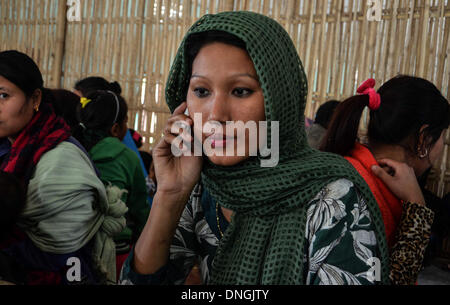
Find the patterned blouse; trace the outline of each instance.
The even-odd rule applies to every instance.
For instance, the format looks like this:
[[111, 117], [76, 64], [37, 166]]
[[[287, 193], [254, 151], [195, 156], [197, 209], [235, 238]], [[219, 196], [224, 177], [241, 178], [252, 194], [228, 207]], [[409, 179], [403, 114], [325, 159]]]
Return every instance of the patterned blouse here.
[[[306, 279], [306, 284], [322, 284], [326, 285], [345, 284], [373, 284], [376, 280], [371, 271], [373, 260], [377, 258], [377, 244], [374, 230], [366, 203], [352, 183], [345, 179], [340, 179], [323, 188], [308, 204], [305, 236], [306, 254], [303, 260], [307, 274]], [[221, 233], [226, 230], [228, 223], [213, 199], [199, 183], [194, 189], [182, 215], [170, 248], [170, 257], [168, 263], [155, 273], [150, 275], [141, 275], [134, 272], [131, 266], [133, 259], [133, 250], [123, 266], [119, 284], [183, 284], [194, 265], [198, 263], [203, 283], [209, 283], [212, 262], [221, 237]]]
[[[375, 284], [377, 279], [372, 267], [377, 257], [377, 243], [369, 212], [365, 202], [352, 182], [342, 178], [330, 184], [321, 190], [308, 204], [305, 237], [307, 253], [303, 259], [307, 274], [305, 283], [310, 285]], [[199, 183], [194, 189], [182, 215], [170, 248], [169, 262], [154, 274], [142, 275], [135, 272], [132, 267], [133, 257], [133, 250], [122, 268], [119, 284], [129, 285], [136, 284], [184, 284], [194, 265], [199, 265], [202, 282], [208, 284], [212, 262], [221, 237], [228, 224], [216, 202]], [[403, 205], [403, 212], [399, 230], [396, 235], [397, 241], [391, 250], [390, 259], [391, 270], [390, 274], [391, 284], [411, 285], [416, 283], [425, 251], [429, 241], [434, 213], [425, 206], [408, 202]]]

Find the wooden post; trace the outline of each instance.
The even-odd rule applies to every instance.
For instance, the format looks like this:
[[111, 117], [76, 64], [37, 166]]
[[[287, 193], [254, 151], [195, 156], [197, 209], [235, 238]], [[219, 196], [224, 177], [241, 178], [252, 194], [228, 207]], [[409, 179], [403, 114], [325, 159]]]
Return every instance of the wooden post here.
[[63, 66], [63, 60], [65, 45], [66, 32], [67, 18], [66, 16], [67, 12], [67, 8], [66, 1], [59, 1], [58, 4], [57, 29], [57, 34], [55, 56], [55, 60], [53, 66], [53, 75], [51, 83], [56, 88], [61, 87], [61, 79]]

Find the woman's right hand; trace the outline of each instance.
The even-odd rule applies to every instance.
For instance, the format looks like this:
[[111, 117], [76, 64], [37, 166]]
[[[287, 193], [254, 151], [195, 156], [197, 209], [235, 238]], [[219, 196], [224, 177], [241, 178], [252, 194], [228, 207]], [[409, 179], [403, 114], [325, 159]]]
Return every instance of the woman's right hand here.
[[200, 178], [200, 174], [202, 167], [202, 156], [194, 156], [192, 151], [190, 156], [183, 154], [177, 158], [172, 152], [172, 144], [176, 146], [178, 136], [182, 136], [185, 142], [190, 142], [192, 147], [194, 145], [193, 136], [189, 133], [183, 133], [184, 129], [180, 129], [180, 123], [190, 126], [190, 130], [193, 130], [193, 122], [191, 118], [184, 114], [187, 106], [186, 101], [176, 108], [173, 114], [168, 120], [164, 129], [164, 133], [163, 137], [153, 150], [153, 160], [155, 168], [155, 172], [157, 183], [157, 192], [161, 194], [165, 194], [182, 198], [185, 198], [189, 196], [193, 188]]
[[[172, 145], [177, 138], [182, 132], [179, 128], [177, 132], [171, 127], [178, 122], [183, 122], [187, 125], [193, 127], [193, 122], [191, 118], [183, 114], [187, 105], [184, 103], [177, 108], [169, 119], [164, 130], [164, 135], [160, 142], [155, 146], [152, 153], [157, 183], [157, 188], [148, 220], [136, 244], [134, 251], [135, 256], [133, 261], [134, 269], [138, 274], [153, 274], [167, 263], [169, 255], [169, 249], [179, 221], [193, 188], [199, 179], [202, 166], [202, 156], [188, 156], [182, 155], [178, 157], [172, 153]], [[185, 141], [190, 140], [185, 137], [189, 136], [183, 134]], [[189, 138], [193, 138], [190, 134]]]
[[380, 159], [382, 160], [377, 160], [380, 165], [384, 167], [388, 167], [390, 173], [386, 170], [379, 166], [372, 166], [372, 172], [385, 183], [395, 196], [400, 199], [407, 202], [413, 202], [419, 204], [425, 205], [425, 200], [424, 198], [413, 169], [405, 163], [398, 162], [390, 159]]

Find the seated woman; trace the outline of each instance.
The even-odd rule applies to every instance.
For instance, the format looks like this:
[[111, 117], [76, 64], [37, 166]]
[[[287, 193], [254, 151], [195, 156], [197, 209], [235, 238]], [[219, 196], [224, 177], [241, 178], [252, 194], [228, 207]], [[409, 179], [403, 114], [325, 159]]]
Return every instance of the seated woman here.
[[[443, 151], [444, 136], [450, 121], [450, 107], [447, 101], [433, 84], [423, 79], [409, 76], [398, 76], [383, 84], [378, 91], [374, 91], [375, 80], [369, 79], [358, 89], [359, 95], [347, 98], [336, 110], [330, 126], [322, 144], [322, 150], [339, 154], [346, 157], [364, 178], [374, 194], [382, 214], [391, 255], [392, 264], [391, 281], [397, 284], [415, 284], [421, 268], [425, 250], [428, 244], [434, 215], [432, 211], [425, 206], [425, 201], [417, 179], [425, 173], [440, 157]], [[370, 107], [370, 118], [367, 135], [368, 143], [364, 145], [356, 141], [360, 119], [365, 106]], [[410, 181], [406, 184], [401, 181], [402, 176]]]
[[[366, 183], [342, 157], [313, 150], [308, 146], [304, 126], [304, 114], [307, 92], [306, 76], [294, 45], [283, 27], [268, 17], [250, 12], [225, 12], [214, 15], [206, 15], [193, 25], [183, 40], [173, 64], [166, 88], [166, 101], [173, 114], [167, 123], [162, 140], [152, 149], [158, 186], [149, 219], [133, 251], [122, 268], [121, 284], [183, 284], [197, 259], [204, 284], [361, 284], [388, 283], [389, 261], [382, 220], [378, 207]], [[255, 126], [257, 132], [251, 139], [249, 130], [239, 127], [233, 132], [224, 131], [231, 121]], [[260, 149], [257, 157], [252, 142], [263, 146], [265, 136], [272, 141], [270, 146], [273, 163], [269, 164], [266, 151]], [[188, 145], [179, 145], [180, 137], [196, 151], [200, 148], [207, 156], [190, 155]], [[237, 139], [241, 132], [246, 134], [244, 142]], [[183, 133], [175, 127], [185, 124]], [[189, 125], [194, 131], [194, 136], [189, 134]], [[377, 268], [372, 268], [372, 262], [378, 262]], [[179, 156], [179, 148], [186, 153]], [[232, 151], [224, 155], [223, 150]], [[212, 148], [213, 154], [206, 153]]]
[[128, 109], [127, 105], [123, 98], [111, 91], [93, 91], [77, 106], [77, 116], [79, 124], [73, 135], [84, 145], [100, 173], [101, 179], [108, 189], [112, 186], [116, 187], [121, 199], [129, 209], [126, 214], [127, 224], [120, 234], [113, 236], [116, 243], [117, 267], [119, 271], [129, 252], [132, 245], [136, 242], [147, 220], [151, 208], [147, 200], [147, 193], [146, 182], [137, 155], [123, 144], [122, 141], [128, 129], [127, 124], [128, 119], [127, 115]]
[[123, 215], [127, 208], [119, 201], [108, 197], [104, 186], [96, 174], [92, 163], [80, 144], [70, 136], [69, 128], [62, 118], [56, 116], [50, 102], [48, 89], [44, 89], [42, 75], [34, 61], [25, 54], [15, 51], [0, 52], [0, 147], [1, 157], [0, 171], [13, 174], [19, 179], [26, 191], [26, 203], [20, 215], [16, 229], [2, 246], [2, 250], [22, 263], [27, 271], [27, 284], [71, 284], [72, 278], [67, 276], [69, 258], [78, 261], [80, 269], [76, 272], [75, 283], [114, 283], [116, 275], [114, 243], [111, 237], [123, 229], [125, 222]]

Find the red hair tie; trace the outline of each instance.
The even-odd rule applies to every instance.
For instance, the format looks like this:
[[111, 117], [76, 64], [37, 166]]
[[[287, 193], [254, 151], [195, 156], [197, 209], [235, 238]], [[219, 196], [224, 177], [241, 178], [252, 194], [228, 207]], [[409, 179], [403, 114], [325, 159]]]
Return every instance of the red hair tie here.
[[371, 78], [367, 80], [357, 89], [357, 93], [358, 93], [362, 95], [369, 95], [369, 108], [372, 110], [377, 110], [380, 106], [381, 102], [381, 98], [379, 94], [375, 91], [374, 87], [376, 82], [374, 79]]

